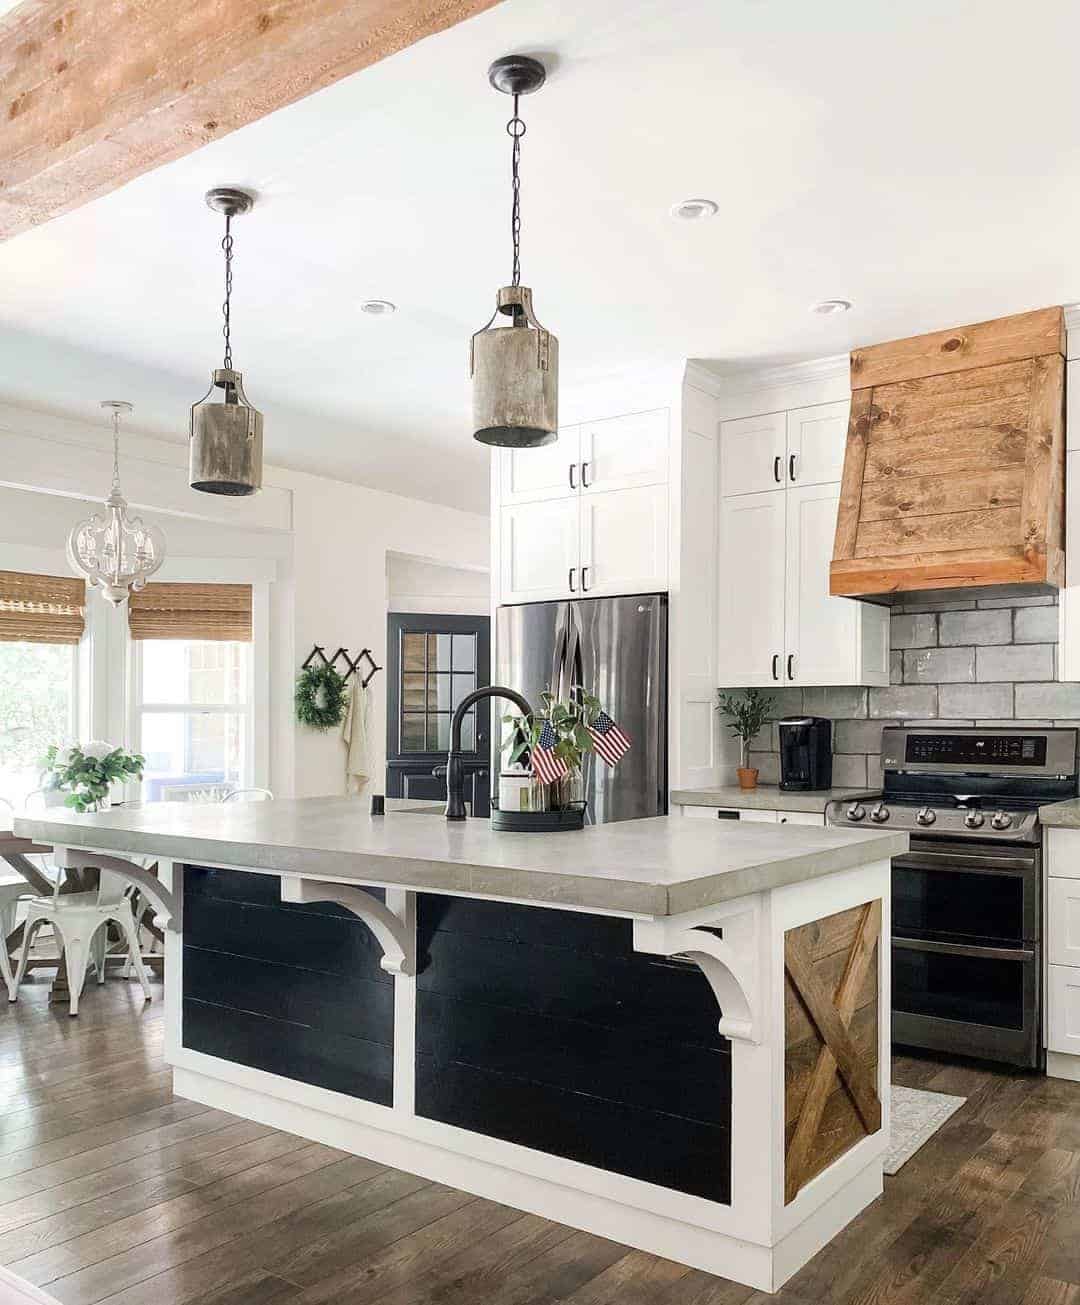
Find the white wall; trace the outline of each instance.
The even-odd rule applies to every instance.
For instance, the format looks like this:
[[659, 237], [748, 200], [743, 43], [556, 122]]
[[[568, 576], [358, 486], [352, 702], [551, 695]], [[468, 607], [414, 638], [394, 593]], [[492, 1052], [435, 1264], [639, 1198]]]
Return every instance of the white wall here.
[[490, 604], [490, 574], [487, 570], [467, 569], [431, 563], [412, 556], [390, 553], [387, 557], [388, 611], [394, 612], [431, 613], [487, 616]]
[[[388, 552], [475, 571], [488, 566], [488, 518], [320, 477], [266, 467], [264, 493], [253, 500], [232, 500], [192, 494], [186, 484], [186, 446], [129, 434], [121, 448], [121, 482], [139, 487], [130, 497], [166, 533], [167, 557], [273, 559], [277, 572], [270, 601], [270, 785], [279, 796], [308, 796], [344, 792], [343, 746], [335, 730], [325, 735], [296, 726], [292, 704], [293, 684], [299, 665], [314, 643], [357, 651], [367, 645], [380, 666], [385, 666]], [[40, 550], [59, 574], [67, 573], [62, 549], [70, 527], [88, 512], [87, 500], [101, 500], [108, 489], [107, 430], [0, 404], [0, 568], [24, 569], [27, 548]], [[382, 791], [385, 744], [385, 675], [382, 671], [372, 682], [373, 791]]]

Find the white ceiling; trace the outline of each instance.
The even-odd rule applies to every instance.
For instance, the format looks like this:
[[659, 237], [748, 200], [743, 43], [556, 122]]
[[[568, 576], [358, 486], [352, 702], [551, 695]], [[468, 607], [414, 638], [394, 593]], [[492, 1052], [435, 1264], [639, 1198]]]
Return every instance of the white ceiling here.
[[[252, 399], [265, 411], [267, 456], [277, 462], [482, 511], [487, 494], [484, 451], [470, 440], [466, 349], [508, 273], [508, 103], [486, 86], [487, 62], [508, 50], [544, 54], [552, 65], [548, 87], [525, 104], [523, 272], [542, 319], [560, 338], [564, 386], [627, 366], [688, 356], [730, 364], [816, 357], [863, 343], [1080, 298], [1080, 144], [1074, 104], [1080, 9], [1074, 0], [907, 0], [902, 4], [830, 0], [511, 0], [0, 248], [0, 399], [96, 418], [98, 398], [115, 394], [136, 401], [138, 428], [183, 440], [189, 405], [219, 357], [220, 229], [200, 198], [209, 185], [239, 183], [260, 192], [260, 206], [236, 225], [234, 344]], [[668, 206], [691, 194], [715, 198], [720, 216], [697, 225], [672, 221]], [[855, 311], [836, 319], [808, 313], [812, 301], [837, 295], [855, 300]], [[400, 310], [386, 321], [359, 313], [360, 300], [390, 297]]]

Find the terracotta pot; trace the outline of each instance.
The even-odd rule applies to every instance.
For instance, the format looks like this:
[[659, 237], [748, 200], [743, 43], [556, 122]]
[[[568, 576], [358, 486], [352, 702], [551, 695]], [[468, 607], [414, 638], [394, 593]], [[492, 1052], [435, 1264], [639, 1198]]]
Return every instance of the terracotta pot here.
[[758, 768], [741, 767], [737, 767], [737, 775], [739, 787], [744, 790], [752, 790], [756, 788], [759, 774]]

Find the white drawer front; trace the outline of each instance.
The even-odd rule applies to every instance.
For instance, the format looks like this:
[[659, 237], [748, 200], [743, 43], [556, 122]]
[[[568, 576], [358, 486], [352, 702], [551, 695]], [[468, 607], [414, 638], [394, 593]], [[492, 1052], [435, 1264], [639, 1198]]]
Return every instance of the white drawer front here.
[[778, 815], [778, 822], [795, 825], [824, 827], [825, 822], [824, 815], [810, 812], [780, 811]]
[[1080, 967], [1053, 965], [1048, 966], [1048, 1019], [1047, 1046], [1050, 1051], [1080, 1055]]
[[683, 805], [681, 809], [683, 817], [687, 818], [702, 819], [717, 819], [717, 808], [691, 805]]
[[1048, 828], [1046, 832], [1047, 858], [1048, 874], [1052, 877], [1080, 879], [1080, 829], [1056, 828]]
[[1047, 920], [1049, 943], [1049, 959], [1051, 964], [1080, 966], [1080, 879], [1049, 878], [1048, 883]]
[[779, 814], [776, 810], [745, 809], [741, 809], [739, 815], [740, 820], [771, 823], [777, 823]]

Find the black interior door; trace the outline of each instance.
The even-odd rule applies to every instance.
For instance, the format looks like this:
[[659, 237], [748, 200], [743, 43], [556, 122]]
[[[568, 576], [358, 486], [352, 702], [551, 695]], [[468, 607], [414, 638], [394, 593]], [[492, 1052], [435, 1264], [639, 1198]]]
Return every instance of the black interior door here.
[[[454, 709], [467, 694], [490, 683], [490, 634], [488, 617], [433, 614], [395, 613], [388, 614], [387, 790], [387, 796], [431, 800], [445, 800], [445, 778], [432, 776], [433, 769], [445, 762], [450, 740], [450, 726]], [[462, 751], [467, 796], [473, 816], [487, 817], [490, 812], [489, 702], [485, 700], [469, 711], [462, 724]]]

